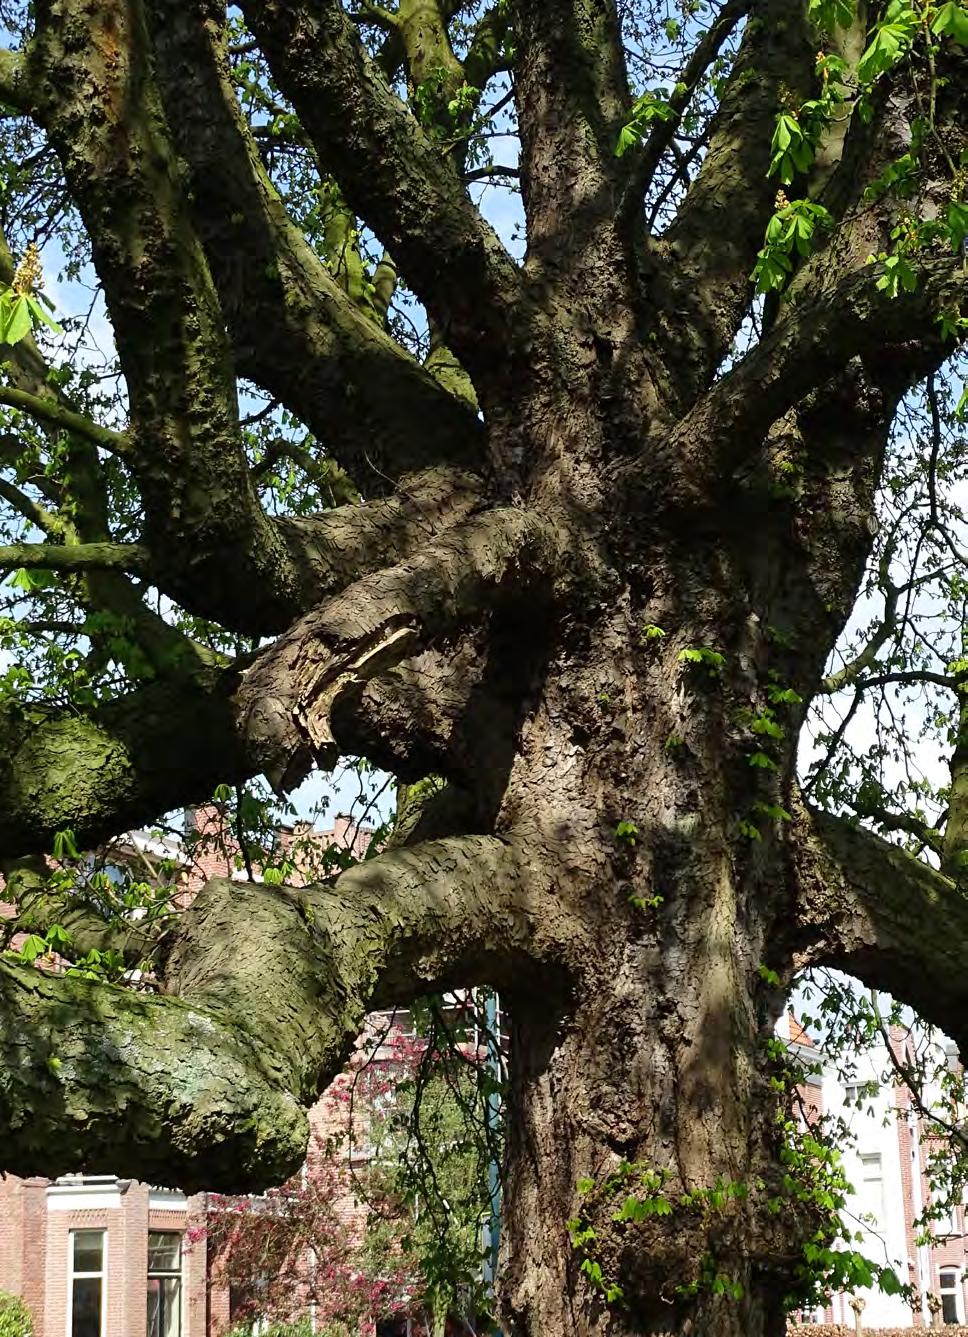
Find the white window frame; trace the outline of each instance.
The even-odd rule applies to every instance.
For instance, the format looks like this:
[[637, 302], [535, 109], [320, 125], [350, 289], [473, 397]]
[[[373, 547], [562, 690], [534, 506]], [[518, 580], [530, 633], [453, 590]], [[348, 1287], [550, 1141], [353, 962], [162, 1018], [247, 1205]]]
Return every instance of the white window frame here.
[[[963, 1297], [963, 1291], [961, 1271], [956, 1265], [946, 1265], [938, 1269], [938, 1294], [943, 1299], [944, 1294], [953, 1295], [955, 1303], [956, 1315], [957, 1324], [963, 1324], [965, 1320]], [[947, 1273], [954, 1277], [953, 1285], [949, 1287], [942, 1286], [942, 1281]]]
[[[864, 1152], [859, 1154], [859, 1158], [861, 1167], [862, 1197], [865, 1202], [869, 1195], [869, 1186], [875, 1184], [879, 1185], [877, 1210], [872, 1213], [875, 1219], [874, 1229], [883, 1228], [886, 1216], [886, 1211], [883, 1156], [881, 1152]], [[877, 1169], [876, 1175], [867, 1174], [868, 1169]]]
[[[93, 1226], [80, 1226], [69, 1229], [68, 1255], [66, 1337], [74, 1337], [73, 1325], [74, 1285], [76, 1279], [101, 1279], [101, 1302], [100, 1306], [99, 1337], [106, 1337], [107, 1298], [108, 1278], [108, 1232], [105, 1227]], [[102, 1239], [101, 1268], [98, 1272], [76, 1272], [74, 1266], [75, 1246], [76, 1236], [80, 1233], [99, 1233]]]

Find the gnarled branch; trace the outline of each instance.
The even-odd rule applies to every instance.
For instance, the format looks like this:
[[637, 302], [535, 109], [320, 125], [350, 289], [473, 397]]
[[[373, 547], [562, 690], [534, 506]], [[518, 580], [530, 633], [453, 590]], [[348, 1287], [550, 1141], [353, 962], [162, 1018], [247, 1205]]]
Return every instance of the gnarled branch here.
[[797, 810], [795, 828], [795, 870], [799, 891], [798, 916], [803, 939], [799, 957], [800, 965], [830, 965], [856, 975], [869, 986], [888, 991], [968, 1049], [968, 897], [948, 877], [868, 831], [829, 814], [803, 807]]
[[420, 993], [462, 982], [510, 985], [513, 963], [532, 958], [567, 966], [567, 935], [558, 921], [553, 943], [546, 928], [561, 907], [528, 846], [491, 837], [461, 837], [393, 850], [342, 875], [334, 887], [280, 888], [221, 880], [211, 881], [179, 921], [163, 976], [164, 996], [149, 995], [0, 962], [0, 1169], [49, 1174], [81, 1169], [177, 1183], [185, 1189], [257, 1190], [288, 1178], [303, 1160], [308, 1130], [304, 1110], [339, 1071], [369, 1009], [407, 1003]]
[[480, 390], [496, 377], [506, 376], [507, 350], [521, 296], [520, 274], [496, 236], [467, 196], [458, 171], [395, 95], [364, 50], [352, 21], [337, 0], [318, 0], [313, 4], [284, 0], [261, 0], [243, 5], [247, 20], [259, 39], [280, 88], [290, 100], [312, 140], [323, 167], [334, 175], [351, 207], [380, 237]]
[[192, 216], [202, 239], [229, 326], [240, 370], [295, 412], [370, 497], [386, 491], [401, 474], [442, 460], [472, 464], [482, 453], [482, 427], [472, 411], [445, 391], [367, 314], [348, 297], [290, 219], [263, 166], [234, 95], [224, 47], [224, 12], [214, 15], [204, 0], [159, 0], [149, 8], [161, 83], [179, 149], [192, 174]]
[[334, 711], [359, 697], [368, 681], [418, 652], [430, 640], [473, 624], [503, 585], [511, 595], [542, 586], [549, 588], [558, 571], [563, 534], [531, 513], [511, 509], [486, 512], [447, 532], [409, 561], [368, 576], [295, 623], [245, 674], [238, 695], [246, 735], [267, 776], [278, 789], [289, 789], [306, 775], [314, 758], [331, 765], [338, 753], [331, 720]]

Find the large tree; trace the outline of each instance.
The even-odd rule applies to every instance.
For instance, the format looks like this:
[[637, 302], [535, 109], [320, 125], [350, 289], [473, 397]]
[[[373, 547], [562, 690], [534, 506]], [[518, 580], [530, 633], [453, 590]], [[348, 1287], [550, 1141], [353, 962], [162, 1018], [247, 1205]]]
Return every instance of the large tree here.
[[[500, 1300], [506, 1330], [521, 1337], [778, 1334], [815, 1225], [810, 1200], [790, 1190], [769, 1035], [796, 969], [841, 966], [963, 1038], [968, 999], [968, 711], [957, 480], [964, 463], [943, 369], [966, 329], [968, 14], [961, 0], [715, 0], [471, 0], [240, 0], [5, 0], [3, 58], [5, 366], [0, 466], [8, 653], [0, 703], [0, 849], [24, 928], [62, 926], [76, 954], [110, 947], [134, 965], [150, 953], [156, 989], [0, 964], [0, 1159], [11, 1172], [114, 1171], [153, 1181], [240, 1192], [286, 1179], [304, 1157], [307, 1106], [342, 1065], [367, 1012], [457, 984], [497, 986], [513, 1020]], [[283, 792], [340, 754], [367, 757], [407, 785], [405, 812], [387, 852], [318, 887], [216, 880], [152, 942], [154, 918], [105, 923], [106, 896], [79, 895], [42, 865], [262, 775]], [[103, 291], [118, 361], [104, 368], [77, 354], [87, 326], [26, 334], [38, 262], [13, 263], [31, 239], [58, 241], [68, 274]], [[478, 207], [494, 182], [519, 189], [526, 250], [515, 257]], [[950, 777], [930, 784], [905, 767], [916, 741], [949, 755]], [[809, 780], [798, 779], [797, 745], [806, 723], [819, 747]]]

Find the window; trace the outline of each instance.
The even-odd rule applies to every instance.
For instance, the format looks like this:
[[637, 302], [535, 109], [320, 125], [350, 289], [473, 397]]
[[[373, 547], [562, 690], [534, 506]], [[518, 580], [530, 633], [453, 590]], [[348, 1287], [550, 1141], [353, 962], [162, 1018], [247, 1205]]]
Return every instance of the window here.
[[70, 1337], [103, 1337], [105, 1306], [105, 1230], [76, 1230], [70, 1232]]
[[151, 1231], [148, 1237], [148, 1302], [147, 1337], [181, 1337], [182, 1284], [181, 1271], [181, 1235], [177, 1233]]
[[958, 1271], [954, 1268], [945, 1268], [940, 1271], [939, 1287], [942, 1303], [942, 1315], [943, 1323], [955, 1325], [961, 1323], [961, 1300]]
[[871, 1102], [880, 1096], [880, 1085], [872, 1081], [865, 1082], [851, 1082], [844, 1085], [844, 1100], [846, 1105], [854, 1107], [861, 1104]]
[[861, 1154], [861, 1182], [859, 1189], [860, 1214], [873, 1216], [876, 1222], [883, 1222], [884, 1216], [882, 1170], [882, 1159], [879, 1153]]

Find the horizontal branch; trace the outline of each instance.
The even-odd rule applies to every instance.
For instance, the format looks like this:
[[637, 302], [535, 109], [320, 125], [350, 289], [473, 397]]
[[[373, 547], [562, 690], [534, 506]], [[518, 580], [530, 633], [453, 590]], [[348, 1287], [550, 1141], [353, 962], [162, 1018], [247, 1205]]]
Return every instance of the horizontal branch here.
[[237, 680], [231, 669], [192, 681], [174, 675], [171, 682], [156, 681], [83, 714], [72, 708], [4, 704], [0, 709], [0, 855], [8, 859], [51, 850], [57, 831], [72, 829], [78, 848], [91, 848], [122, 831], [146, 825], [173, 808], [208, 801], [218, 784], [243, 779], [256, 772], [246, 761], [244, 742], [238, 730], [232, 692]]
[[556, 899], [527, 842], [521, 848], [493, 837], [459, 837], [389, 852], [343, 874], [333, 888], [279, 888], [218, 880], [209, 883], [178, 923], [163, 975], [164, 995], [150, 995], [0, 962], [0, 1170], [18, 1173], [110, 1172], [194, 1190], [253, 1191], [284, 1181], [303, 1161], [308, 1130], [304, 1111], [341, 1068], [370, 1008], [407, 1004], [420, 994], [460, 983], [510, 985], [510, 964], [529, 958], [560, 960], [566, 949], [548, 942], [546, 923], [560, 921]]
[[818, 810], [799, 808], [795, 828], [795, 865], [799, 890], [799, 917], [803, 938], [798, 964], [805, 966], [830, 965], [856, 976], [869, 986], [886, 991], [957, 1041], [963, 1052], [968, 1052], [968, 897], [948, 877], [861, 827]]
[[122, 458], [129, 457], [132, 443], [127, 435], [101, 426], [85, 415], [75, 412], [53, 397], [43, 397], [12, 386], [0, 387], [0, 404], [15, 408], [49, 426], [64, 430], [80, 437]]
[[857, 693], [889, 685], [913, 686], [930, 684], [940, 686], [953, 691], [957, 691], [957, 679], [949, 674], [927, 670], [901, 670], [874, 674], [868, 677], [841, 677], [842, 670], [826, 677], [821, 685], [822, 694], [832, 694], [850, 685]]
[[0, 570], [17, 568], [40, 569], [67, 573], [94, 570], [112, 570], [147, 575], [151, 566], [149, 550], [142, 545], [110, 542], [69, 544], [55, 543], [29, 543], [0, 546]]
[[[366, 680], [418, 645], [421, 635], [452, 626], [478, 613], [504, 578], [532, 591], [553, 565], [554, 538], [524, 513], [472, 518], [446, 531], [434, 505], [452, 519], [475, 504], [472, 491], [454, 498], [453, 481], [434, 473], [416, 482], [413, 495], [333, 510], [326, 535], [308, 528], [299, 541], [315, 549], [322, 593], [324, 569], [332, 576], [342, 559], [355, 566], [364, 552], [372, 559], [405, 546], [418, 556], [365, 578], [297, 623], [292, 631], [248, 660], [240, 691], [240, 665], [206, 665], [188, 643], [157, 647], [169, 660], [157, 681], [86, 712], [36, 705], [4, 706], [0, 714], [0, 855], [10, 858], [50, 850], [56, 832], [70, 827], [79, 846], [88, 848], [121, 831], [146, 824], [174, 808], [207, 800], [219, 783], [242, 781], [280, 762], [283, 772], [306, 752], [309, 727], [316, 747], [325, 753], [329, 708], [361, 690]], [[299, 720], [285, 713], [299, 704]], [[367, 749], [363, 733], [354, 740]]]
[[[480, 480], [455, 468], [438, 467], [399, 479], [396, 494], [364, 503], [349, 503], [312, 517], [282, 517], [274, 522], [286, 549], [301, 571], [300, 611], [314, 607], [326, 596], [337, 592], [361, 576], [408, 557], [446, 530], [466, 520], [480, 503]], [[280, 621], [276, 630], [289, 623]]]

